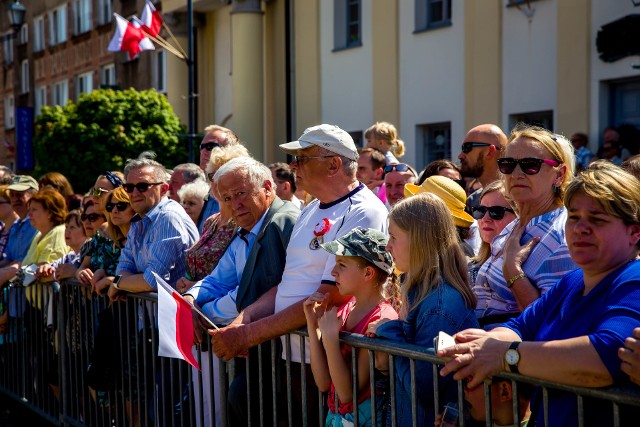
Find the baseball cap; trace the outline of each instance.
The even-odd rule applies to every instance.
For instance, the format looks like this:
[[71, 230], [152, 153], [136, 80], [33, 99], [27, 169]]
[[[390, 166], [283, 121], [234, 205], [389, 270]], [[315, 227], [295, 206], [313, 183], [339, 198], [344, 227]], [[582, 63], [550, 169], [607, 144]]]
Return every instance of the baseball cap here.
[[384, 271], [389, 275], [394, 271], [393, 260], [390, 253], [386, 251], [386, 247], [388, 240], [388, 236], [378, 230], [361, 227], [356, 227], [345, 235], [333, 241], [321, 244], [322, 248], [332, 254], [342, 256], [354, 256], [361, 257]]
[[425, 180], [420, 186], [412, 184], [405, 184], [404, 192], [406, 197], [425, 192], [433, 193], [445, 202], [452, 215], [455, 225], [467, 228], [473, 224], [474, 220], [465, 210], [467, 196], [463, 188], [457, 183], [450, 178], [438, 175], [433, 175]]
[[10, 190], [22, 192], [31, 189], [37, 191], [39, 190], [39, 185], [37, 181], [33, 177], [26, 175], [17, 175], [12, 178], [10, 183], [7, 188]]
[[338, 126], [326, 124], [322, 124], [305, 129], [297, 141], [293, 141], [285, 144], [279, 144], [281, 149], [291, 155], [296, 155], [298, 150], [308, 148], [315, 145], [355, 161], [358, 159], [358, 152], [352, 137], [345, 131]]

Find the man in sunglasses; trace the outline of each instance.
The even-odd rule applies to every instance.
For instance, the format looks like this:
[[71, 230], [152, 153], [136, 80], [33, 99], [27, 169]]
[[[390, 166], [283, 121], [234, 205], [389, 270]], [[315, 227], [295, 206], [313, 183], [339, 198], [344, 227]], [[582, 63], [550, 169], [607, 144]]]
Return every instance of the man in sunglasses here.
[[[316, 199], [306, 206], [295, 225], [287, 249], [286, 264], [280, 283], [242, 311], [232, 324], [219, 331], [211, 331], [213, 349], [218, 356], [228, 359], [244, 352], [248, 348], [280, 336], [284, 346], [286, 334], [304, 326], [306, 322], [302, 304], [311, 293], [318, 292], [327, 295], [328, 307], [345, 304], [346, 300], [340, 296], [331, 272], [335, 264], [335, 257], [322, 249], [320, 244], [337, 239], [357, 226], [367, 227], [387, 233], [387, 211], [381, 201], [356, 178], [358, 152], [351, 136], [345, 131], [336, 126], [325, 124], [307, 128], [299, 140], [280, 145], [281, 149], [294, 157], [291, 167], [296, 171], [297, 181]], [[293, 382], [294, 410], [293, 425], [302, 425], [302, 396], [305, 392], [308, 402], [318, 402], [318, 392], [309, 367], [304, 367], [301, 355], [298, 335], [291, 338], [291, 378]], [[310, 403], [307, 407], [309, 426], [318, 425], [318, 405]], [[306, 373], [306, 391], [301, 384], [302, 372]], [[286, 417], [286, 406], [277, 412]]]
[[[496, 125], [492, 124], [483, 124], [473, 128], [468, 132], [463, 140], [460, 153], [458, 156], [461, 166], [461, 170], [464, 177], [473, 177], [477, 179], [483, 187], [499, 178], [498, 172], [497, 159], [507, 143], [507, 138], [503, 131]], [[467, 197], [467, 211], [470, 213], [473, 207], [479, 205], [479, 198], [482, 187]]]

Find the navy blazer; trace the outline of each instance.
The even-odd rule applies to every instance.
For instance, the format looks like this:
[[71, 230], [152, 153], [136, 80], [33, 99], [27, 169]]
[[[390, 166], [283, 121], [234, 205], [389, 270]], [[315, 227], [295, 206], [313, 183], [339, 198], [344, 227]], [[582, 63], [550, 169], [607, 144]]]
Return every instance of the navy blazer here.
[[270, 207], [258, 233], [254, 244], [248, 256], [238, 289], [236, 303], [238, 312], [255, 302], [261, 295], [280, 283], [286, 263], [286, 251], [292, 231], [300, 213], [299, 209], [291, 202], [283, 201], [276, 196]]

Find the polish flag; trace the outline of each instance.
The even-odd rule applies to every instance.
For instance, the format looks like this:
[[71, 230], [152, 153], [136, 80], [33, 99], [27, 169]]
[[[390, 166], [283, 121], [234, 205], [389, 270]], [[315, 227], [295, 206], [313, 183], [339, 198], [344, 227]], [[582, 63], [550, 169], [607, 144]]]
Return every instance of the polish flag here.
[[158, 315], [159, 345], [158, 356], [168, 357], [182, 359], [200, 371], [200, 368], [192, 352], [192, 348], [194, 344], [194, 330], [192, 318], [192, 305], [187, 301], [160, 277], [154, 273], [158, 287]]
[[155, 37], [159, 34], [162, 25], [164, 21], [161, 15], [150, 1], [146, 0], [145, 5], [142, 11], [141, 18], [143, 25], [142, 27], [144, 31]]
[[115, 26], [115, 32], [113, 37], [108, 46], [108, 50], [112, 52], [127, 51], [129, 54], [129, 59], [131, 60], [139, 53], [144, 50], [153, 50], [155, 49], [150, 39], [146, 37], [141, 29], [139, 24], [133, 24], [118, 14], [114, 13], [116, 19]]

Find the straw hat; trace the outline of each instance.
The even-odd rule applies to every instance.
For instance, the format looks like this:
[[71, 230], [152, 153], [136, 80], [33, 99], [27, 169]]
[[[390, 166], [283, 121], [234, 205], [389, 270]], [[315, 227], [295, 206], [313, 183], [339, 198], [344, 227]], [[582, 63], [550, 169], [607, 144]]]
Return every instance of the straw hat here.
[[465, 190], [457, 183], [451, 179], [440, 175], [434, 175], [426, 179], [420, 186], [412, 184], [405, 184], [404, 195], [408, 197], [425, 192], [433, 193], [444, 201], [451, 213], [454, 220], [454, 225], [469, 228], [474, 221], [473, 217], [468, 214], [465, 210], [467, 196]]

